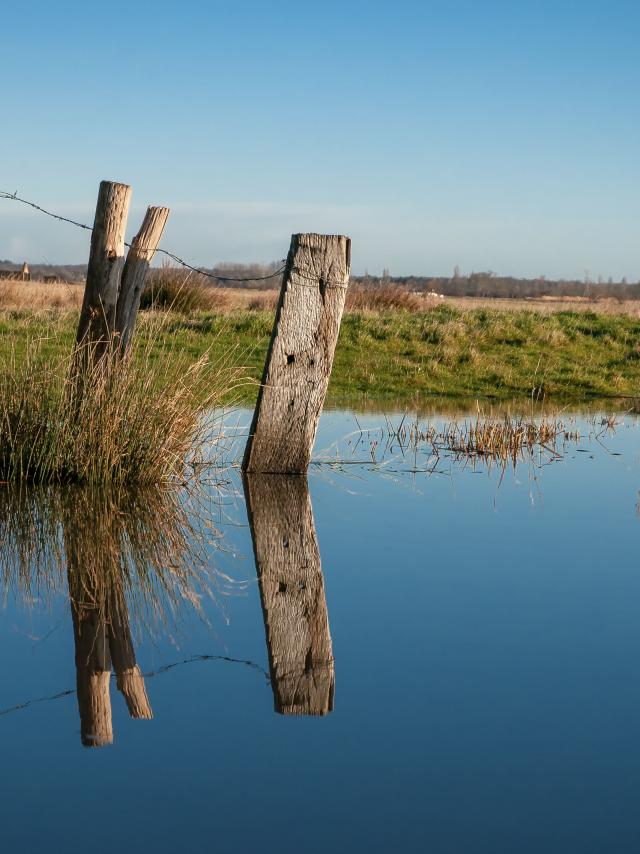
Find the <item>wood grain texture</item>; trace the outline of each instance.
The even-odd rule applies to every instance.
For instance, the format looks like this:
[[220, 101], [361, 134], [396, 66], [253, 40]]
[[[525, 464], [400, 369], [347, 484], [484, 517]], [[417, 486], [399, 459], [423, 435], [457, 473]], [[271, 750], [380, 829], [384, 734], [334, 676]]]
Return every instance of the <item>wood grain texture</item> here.
[[244, 484], [263, 611], [275, 710], [283, 715], [325, 715], [333, 710], [335, 680], [333, 655], [320, 557], [306, 477], [256, 474], [246, 474]]
[[311, 234], [295, 234], [292, 238], [283, 279], [278, 306], [261, 385], [243, 461], [243, 471], [252, 472], [301, 474], [307, 470], [330, 376], [350, 274], [351, 246], [349, 238], [342, 236]]
[[168, 208], [152, 206], [148, 208], [140, 230], [134, 238], [129, 249], [123, 270], [117, 302], [115, 321], [115, 330], [119, 338], [119, 348], [121, 353], [126, 353], [132, 337], [148, 271], [162, 236], [170, 212]]
[[86, 284], [76, 339], [78, 345], [87, 345], [84, 349], [98, 359], [111, 345], [111, 336], [114, 329], [117, 303], [124, 260], [124, 242], [131, 192], [131, 186], [103, 180], [100, 185], [91, 242]]

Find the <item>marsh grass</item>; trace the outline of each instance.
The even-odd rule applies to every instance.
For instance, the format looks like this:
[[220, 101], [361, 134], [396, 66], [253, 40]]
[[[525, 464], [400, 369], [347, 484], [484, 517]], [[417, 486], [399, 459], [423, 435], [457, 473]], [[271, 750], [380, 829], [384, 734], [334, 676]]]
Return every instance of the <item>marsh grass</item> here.
[[538, 420], [532, 420], [522, 416], [512, 417], [506, 415], [499, 418], [487, 417], [478, 415], [475, 419], [451, 422], [438, 429], [430, 425], [423, 429], [416, 423], [407, 428], [403, 427], [395, 434], [396, 440], [414, 447], [425, 443], [436, 457], [443, 451], [449, 451], [458, 459], [482, 459], [493, 462], [517, 464], [546, 454], [552, 457], [561, 457], [568, 442], [578, 443], [580, 439], [580, 432], [568, 426], [560, 418], [545, 416]]
[[[494, 400], [583, 401], [596, 398], [638, 398], [640, 394], [640, 320], [627, 315], [572, 311], [544, 314], [531, 310], [463, 309], [444, 302], [420, 312], [398, 310], [348, 311], [343, 317], [328, 394], [328, 401], [380, 399], [402, 401], [431, 397], [490, 398]], [[274, 295], [269, 292], [235, 291], [243, 296], [243, 307], [221, 310], [196, 311], [186, 314], [170, 311], [152, 311], [141, 313], [136, 332], [137, 344], [151, 347], [150, 359], [160, 358], [167, 373], [186, 355], [194, 362], [206, 351], [210, 360], [227, 359], [230, 351], [255, 382], [237, 390], [244, 404], [254, 403], [275, 315], [260, 303], [262, 292], [267, 305]], [[21, 354], [36, 335], [46, 339], [41, 346], [53, 358], [63, 357], [72, 346], [77, 314], [69, 312], [0, 311], [0, 360], [14, 347]], [[256, 299], [255, 310], [246, 310], [251, 301]], [[50, 325], [56, 328], [56, 336], [49, 333]], [[159, 319], [162, 327], [155, 333]]]
[[[514, 469], [522, 463], [538, 466], [563, 457], [569, 446], [579, 444], [582, 437], [573, 420], [564, 418], [561, 414], [521, 415], [514, 416], [509, 413], [484, 415], [479, 408], [475, 418], [465, 418], [437, 424], [420, 422], [417, 416], [412, 421], [405, 415], [397, 426], [387, 419], [385, 427], [376, 435], [364, 430], [355, 431], [359, 441], [350, 443], [354, 451], [363, 443], [368, 444], [371, 461], [374, 465], [385, 464], [396, 455], [413, 458], [415, 469], [418, 470], [418, 455], [427, 456], [428, 468], [435, 470], [443, 456], [452, 459], [457, 463], [475, 465], [479, 463], [489, 468], [496, 466], [503, 470], [510, 466]], [[600, 439], [605, 433], [615, 431], [617, 421], [615, 416], [597, 419], [591, 438]]]
[[163, 321], [159, 321], [124, 359], [80, 360], [90, 364], [79, 385], [77, 376], [78, 354], [71, 349], [64, 355], [52, 355], [61, 350], [52, 343], [59, 331], [57, 325], [38, 327], [39, 334], [19, 349], [14, 347], [0, 359], [0, 482], [115, 484], [135, 485], [183, 481], [188, 474], [187, 467], [213, 460], [221, 438], [218, 425], [205, 415], [244, 382], [244, 373], [232, 348], [213, 359], [210, 348], [196, 357], [171, 347], [169, 340], [160, 341]]

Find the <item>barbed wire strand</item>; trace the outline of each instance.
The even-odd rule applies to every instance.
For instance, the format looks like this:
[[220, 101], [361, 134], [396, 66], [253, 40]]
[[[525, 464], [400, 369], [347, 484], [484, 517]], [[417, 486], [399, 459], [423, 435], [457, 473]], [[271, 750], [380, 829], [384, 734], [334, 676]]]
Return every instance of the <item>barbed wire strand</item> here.
[[[284, 258], [278, 262], [281, 266], [274, 272], [265, 276], [257, 276], [239, 277], [225, 276], [211, 273], [203, 269], [190, 264], [174, 253], [164, 249], [158, 248], [155, 252], [166, 256], [185, 268], [207, 278], [224, 282], [236, 282], [265, 281], [280, 276], [284, 271], [286, 263]], [[93, 227], [52, 212], [33, 202], [19, 197], [16, 192], [12, 193], [0, 190], [0, 199], [15, 201], [28, 206], [56, 220], [67, 223], [84, 230], [93, 231]], [[125, 246], [131, 247], [131, 243], [125, 242]]]

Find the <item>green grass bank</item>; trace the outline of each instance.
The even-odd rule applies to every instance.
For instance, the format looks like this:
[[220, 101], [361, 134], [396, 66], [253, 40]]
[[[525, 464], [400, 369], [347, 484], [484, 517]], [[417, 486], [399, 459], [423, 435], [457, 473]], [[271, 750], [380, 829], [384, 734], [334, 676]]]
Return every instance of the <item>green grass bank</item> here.
[[[525, 310], [464, 309], [443, 305], [429, 311], [352, 312], [344, 315], [329, 392], [330, 401], [337, 402], [345, 398], [407, 399], [417, 395], [474, 395], [506, 399], [535, 395], [562, 400], [577, 400], [592, 397], [640, 397], [640, 320], [629, 316], [566, 311], [548, 314]], [[202, 311], [190, 315], [166, 314], [159, 331], [150, 314], [142, 315], [136, 335], [153, 341], [152, 358], [162, 361], [169, 375], [174, 365], [172, 354], [187, 354], [195, 360], [210, 347], [213, 359], [231, 356], [236, 364], [246, 366], [248, 377], [259, 381], [273, 320], [271, 311], [231, 311], [224, 312]], [[14, 350], [18, 356], [35, 337], [44, 338], [42, 350], [53, 358], [62, 357], [72, 346], [77, 315], [73, 312], [32, 314], [22, 311], [0, 313], [0, 357]], [[257, 389], [249, 382], [233, 392], [234, 401], [252, 403]]]

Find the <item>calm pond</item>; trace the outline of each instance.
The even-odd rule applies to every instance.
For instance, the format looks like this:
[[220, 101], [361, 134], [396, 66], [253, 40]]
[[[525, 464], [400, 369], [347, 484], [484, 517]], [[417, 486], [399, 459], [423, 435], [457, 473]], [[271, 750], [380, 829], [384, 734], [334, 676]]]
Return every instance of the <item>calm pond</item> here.
[[[640, 845], [640, 518], [640, 425], [630, 413], [607, 425], [601, 412], [562, 415], [567, 436], [512, 467], [411, 441], [411, 416], [404, 419], [405, 448], [391, 434], [403, 415], [338, 411], [323, 414], [309, 482], [256, 476], [244, 486], [236, 466], [227, 466], [194, 495], [106, 495], [77, 490], [6, 490], [1, 497], [3, 611], [0, 620], [1, 837], [4, 851], [31, 851], [410, 852], [636, 852]], [[229, 430], [248, 424], [248, 411], [231, 416]], [[455, 416], [434, 413], [428, 418], [439, 430]], [[226, 450], [231, 462], [241, 439]]]

